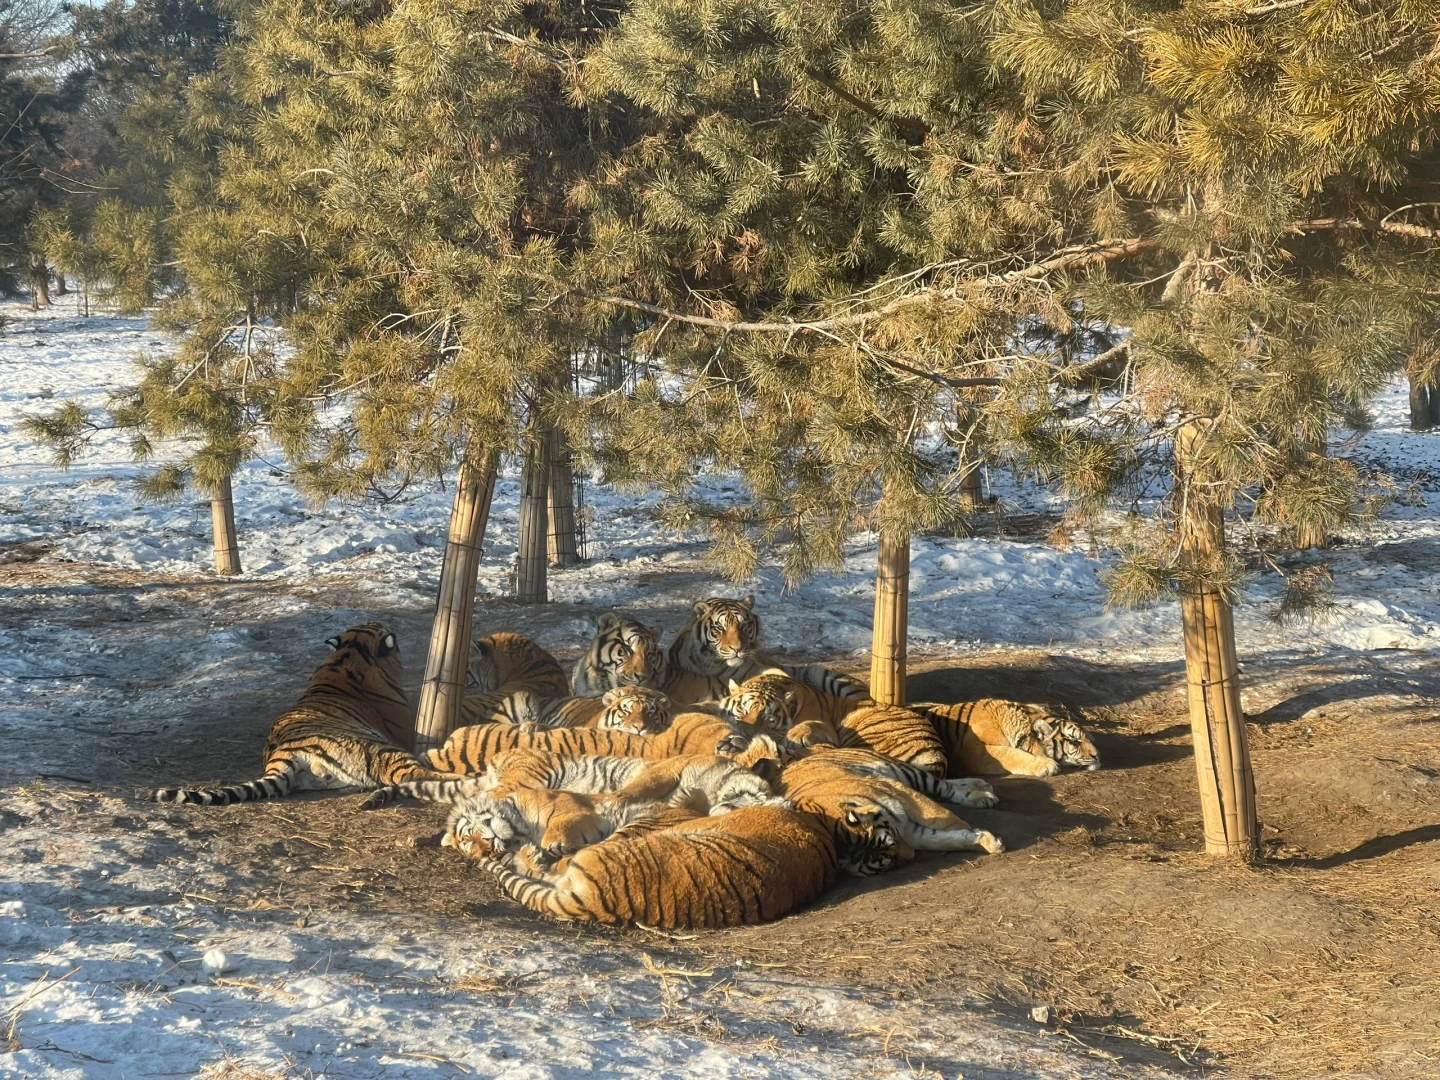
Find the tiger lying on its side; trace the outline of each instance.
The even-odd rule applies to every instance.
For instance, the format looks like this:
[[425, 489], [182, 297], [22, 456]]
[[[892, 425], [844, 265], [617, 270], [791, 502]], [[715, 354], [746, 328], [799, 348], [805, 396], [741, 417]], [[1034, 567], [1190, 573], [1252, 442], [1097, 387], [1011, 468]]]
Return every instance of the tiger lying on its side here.
[[665, 730], [673, 719], [674, 705], [670, 698], [658, 691], [638, 686], [624, 686], [607, 690], [601, 697], [568, 696], [564, 697], [542, 697], [528, 690], [467, 696], [462, 703], [462, 714], [467, 723], [494, 723], [527, 724], [542, 728], [590, 728], [621, 731], [636, 734], [654, 734]]
[[739, 600], [714, 597], [695, 602], [690, 619], [678, 630], [666, 656], [669, 672], [663, 689], [678, 702], [692, 702], [718, 699], [729, 693], [730, 680], [741, 682], [768, 669], [777, 668], [798, 681], [825, 693], [841, 697], [867, 698], [866, 686], [851, 678], [820, 665], [778, 665], [759, 652], [760, 623], [753, 609], [753, 595]]
[[1079, 725], [1040, 705], [989, 698], [950, 705], [926, 704], [914, 706], [926, 714], [945, 747], [948, 765], [946, 776], [966, 776], [1012, 774], [1046, 777], [1058, 773], [1062, 764], [1090, 770], [1100, 768], [1098, 751]]
[[801, 746], [828, 745], [862, 747], [923, 769], [940, 778], [946, 775], [947, 758], [944, 744], [927, 716], [905, 707], [881, 705], [867, 699], [848, 699], [827, 695], [799, 682], [781, 670], [771, 669], [734, 686], [725, 703], [736, 723], [755, 726], [777, 737]]
[[[580, 851], [548, 871], [530, 848], [523, 850], [512, 869], [490, 859], [501, 889], [527, 908], [559, 919], [617, 924], [635, 923], [666, 929], [690, 929], [744, 925], [773, 920], [816, 898], [833, 879], [837, 861], [829, 832], [815, 817], [772, 806], [743, 808], [727, 815], [698, 817], [663, 828], [631, 828]], [[457, 835], [455, 845], [464, 853], [485, 857], [484, 845]]]
[[[831, 827], [842, 864], [853, 873], [868, 874], [889, 867], [874, 862], [875, 829], [886, 829], [896, 837], [892, 861], [913, 859], [914, 851], [984, 850], [995, 855], [1005, 850], [1002, 841], [986, 830], [975, 829], [941, 805], [898, 780], [878, 772], [857, 771], [853, 763], [837, 758], [834, 752], [821, 750], [784, 767], [778, 790], [799, 809], [817, 815]], [[964, 794], [970, 805], [994, 805], [994, 794], [975, 788]], [[850, 849], [859, 846], [859, 856]]]
[[217, 805], [283, 796], [294, 790], [338, 789], [398, 784], [413, 780], [444, 780], [457, 774], [434, 770], [393, 744], [387, 734], [410, 726], [408, 701], [401, 685], [402, 663], [395, 635], [373, 621], [350, 629], [326, 642], [333, 650], [314, 675], [298, 703], [272, 723], [264, 753], [264, 773], [261, 779], [223, 787], [194, 789], [172, 788], [153, 791], [154, 801]]

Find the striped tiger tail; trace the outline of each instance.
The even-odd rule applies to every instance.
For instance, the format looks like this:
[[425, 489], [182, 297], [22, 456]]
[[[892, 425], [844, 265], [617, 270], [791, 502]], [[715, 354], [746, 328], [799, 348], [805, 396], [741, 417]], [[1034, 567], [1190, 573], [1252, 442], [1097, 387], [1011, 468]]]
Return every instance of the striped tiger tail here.
[[384, 807], [404, 798], [425, 802], [435, 802], [453, 805], [466, 798], [483, 794], [492, 786], [484, 776], [436, 780], [423, 780], [387, 785], [372, 791], [360, 805], [361, 810], [371, 810]]
[[223, 805], [283, 797], [289, 793], [299, 770], [291, 760], [273, 763], [262, 778], [236, 784], [203, 788], [163, 788], [154, 790], [150, 797], [154, 802], [196, 805]]
[[569, 879], [574, 870], [568, 870], [564, 876], [556, 881], [533, 878], [512, 871], [497, 861], [489, 861], [488, 865], [496, 875], [497, 885], [504, 893], [529, 910], [558, 919], [571, 920], [587, 920], [614, 924], [623, 920], [603, 908], [583, 903], [569, 886]]

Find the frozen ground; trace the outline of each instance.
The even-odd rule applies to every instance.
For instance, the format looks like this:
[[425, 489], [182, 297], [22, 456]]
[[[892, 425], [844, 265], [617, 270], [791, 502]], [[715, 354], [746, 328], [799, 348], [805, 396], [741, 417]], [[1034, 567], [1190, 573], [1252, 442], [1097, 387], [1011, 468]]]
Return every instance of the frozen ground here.
[[[36, 559], [0, 568], [0, 930], [0, 1076], [151, 1077], [243, 1066], [297, 1076], [847, 1076], [1038, 1077], [1159, 1075], [1151, 1066], [1070, 1055], [1036, 1030], [917, 1000], [876, 1000], [845, 986], [802, 986], [738, 964], [691, 976], [665, 971], [670, 941], [659, 937], [650, 965], [628, 939], [615, 944], [514, 919], [476, 922], [328, 907], [245, 887], [215, 839], [240, 819], [157, 812], [123, 797], [123, 785], [167, 774], [197, 779], [195, 759], [247, 773], [257, 758], [256, 717], [289, 700], [326, 634], [372, 613], [396, 622], [414, 675], [449, 506], [438, 485], [397, 503], [307, 507], [270, 463], [251, 462], [234, 486], [246, 576], [224, 584], [211, 577], [206, 506], [150, 507], [135, 500], [122, 438], [107, 436], [66, 475], [18, 429], [19, 414], [73, 399], [92, 406], [128, 379], [135, 352], [167, 346], [139, 320], [40, 313], [10, 306], [0, 340], [0, 559]], [[1094, 559], [1039, 542], [919, 538], [912, 554], [912, 640], [920, 651], [1033, 645], [1097, 657], [1177, 658], [1175, 609], [1107, 613]], [[1397, 505], [1372, 529], [1323, 554], [1334, 570], [1339, 606], [1329, 622], [1299, 633], [1267, 618], [1278, 589], [1262, 576], [1240, 621], [1245, 656], [1432, 649], [1440, 643], [1439, 526], [1432, 510]], [[553, 578], [554, 605], [530, 614], [499, 598], [478, 607], [479, 629], [521, 628], [572, 657], [600, 608], [633, 607], [674, 629], [692, 598], [730, 587], [699, 564], [700, 545], [668, 535], [649, 517], [647, 500], [591, 489], [590, 565]], [[856, 653], [867, 645], [874, 547], [858, 541], [844, 575], [819, 578], [786, 597], [772, 571], [752, 582], [770, 643], [816, 657]], [[1384, 400], [1378, 427], [1346, 451], [1434, 494], [1440, 437], [1404, 431], [1404, 395], [1397, 389]], [[481, 588], [503, 597], [517, 529], [516, 482], [499, 484]], [[1007, 505], [1044, 510], [1044, 498], [994, 479]], [[218, 947], [234, 969], [206, 974], [201, 959]]]

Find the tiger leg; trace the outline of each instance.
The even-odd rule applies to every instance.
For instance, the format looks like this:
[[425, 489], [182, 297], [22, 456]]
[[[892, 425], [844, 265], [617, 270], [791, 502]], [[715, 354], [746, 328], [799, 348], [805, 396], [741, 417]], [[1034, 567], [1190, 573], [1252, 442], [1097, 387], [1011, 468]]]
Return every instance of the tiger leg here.
[[1004, 851], [1004, 842], [987, 830], [976, 829], [944, 807], [917, 792], [910, 792], [904, 800], [906, 812], [903, 816], [902, 834], [916, 851], [949, 851], [982, 850], [995, 855]]
[[967, 742], [959, 756], [959, 771], [970, 776], [1005, 775], [1018, 775], [1042, 777], [1054, 775], [1060, 771], [1060, 765], [1052, 759], [1012, 747], [1001, 745]]
[[803, 747], [819, 745], [840, 746], [841, 736], [831, 724], [822, 720], [810, 720], [792, 726], [785, 734], [786, 742]]
[[553, 863], [605, 838], [611, 830], [603, 820], [594, 811], [564, 815], [558, 815], [549, 821], [539, 841], [542, 860]]

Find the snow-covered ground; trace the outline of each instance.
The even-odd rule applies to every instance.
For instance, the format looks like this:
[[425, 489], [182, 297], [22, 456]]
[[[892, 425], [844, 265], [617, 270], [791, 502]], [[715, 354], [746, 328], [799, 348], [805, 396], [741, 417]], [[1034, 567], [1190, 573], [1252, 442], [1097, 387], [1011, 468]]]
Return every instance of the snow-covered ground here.
[[[194, 711], [293, 679], [276, 671], [293, 635], [315, 642], [366, 612], [422, 608], [435, 587], [449, 498], [437, 483], [393, 502], [308, 507], [270, 462], [251, 461], [235, 480], [236, 505], [246, 574], [195, 607], [186, 583], [211, 581], [208, 506], [146, 506], [135, 497], [124, 437], [107, 434], [66, 474], [20, 430], [20, 415], [71, 400], [94, 407], [131, 378], [135, 354], [169, 347], [143, 320], [40, 312], [9, 304], [0, 336], [0, 558], [28, 543], [54, 570], [54, 588], [0, 567], [0, 742], [0, 868], [0, 1076], [180, 1077], [232, 1063], [278, 1075], [551, 1077], [612, 1076], [1135, 1076], [1150, 1070], [1069, 1056], [1033, 1031], [917, 1002], [867, 1000], [846, 987], [798, 986], [737, 965], [692, 976], [667, 972], [630, 947], [476, 922], [441, 926], [417, 917], [334, 910], [301, 917], [256, 900], [252, 911], [214, 901], [228, 874], [204, 841], [120, 798], [26, 783], [42, 773], [61, 784], [142, 768], [151, 737], [182, 736]], [[770, 645], [817, 657], [855, 654], [868, 646], [875, 545], [858, 538], [843, 574], [821, 576], [787, 595], [773, 568], [741, 587], [721, 581], [700, 564], [701, 544], [665, 532], [650, 515], [654, 500], [590, 487], [589, 565], [554, 576], [540, 640], [573, 657], [598, 606], [628, 607], [675, 625], [697, 595], [754, 591]], [[922, 537], [912, 547], [911, 641], [915, 651], [1027, 646], [1099, 656], [1179, 658], [1175, 606], [1107, 612], [1097, 558], [1036, 542]], [[1320, 556], [1333, 567], [1338, 605], [1330, 619], [1307, 630], [1285, 629], [1269, 617], [1280, 591], [1274, 574], [1257, 576], [1239, 622], [1245, 656], [1329, 650], [1431, 650], [1440, 645], [1440, 520], [1433, 509], [1397, 504], [1373, 527]], [[1405, 431], [1405, 393], [1397, 386], [1381, 400], [1377, 428], [1342, 451], [1432, 493], [1440, 486], [1440, 436]], [[498, 485], [480, 588], [504, 596], [517, 532], [517, 483], [511, 474]], [[61, 559], [163, 576], [174, 588], [109, 586], [68, 579]], [[999, 495], [1018, 510], [1045, 508], [1046, 496], [993, 476]], [[249, 732], [232, 740], [241, 772], [258, 756]], [[481, 604], [476, 618], [490, 631], [514, 606]], [[205, 970], [209, 950], [225, 953], [225, 970]], [[93, 632], [92, 612], [108, 613], [105, 634]], [[405, 640], [413, 669], [421, 642]]]

